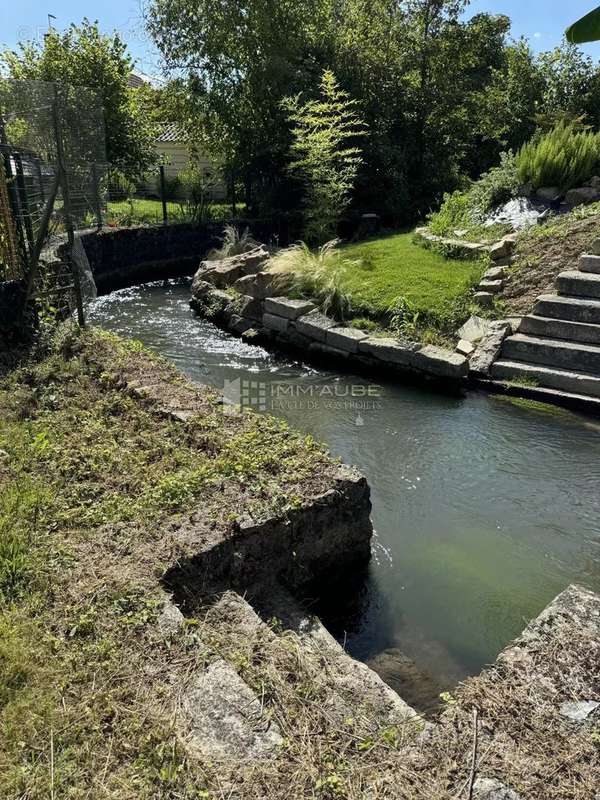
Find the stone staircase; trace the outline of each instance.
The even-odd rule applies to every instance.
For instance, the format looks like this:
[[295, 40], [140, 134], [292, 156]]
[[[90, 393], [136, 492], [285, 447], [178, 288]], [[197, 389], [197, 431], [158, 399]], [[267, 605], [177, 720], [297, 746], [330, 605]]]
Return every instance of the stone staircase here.
[[504, 341], [500, 357], [492, 366], [491, 375], [496, 380], [519, 383], [536, 389], [535, 394], [550, 401], [573, 400], [600, 408], [600, 238], [594, 242], [591, 254], [581, 256], [577, 269], [561, 273], [556, 280], [557, 294], [542, 295], [537, 300], [532, 313], [523, 318], [517, 333]]

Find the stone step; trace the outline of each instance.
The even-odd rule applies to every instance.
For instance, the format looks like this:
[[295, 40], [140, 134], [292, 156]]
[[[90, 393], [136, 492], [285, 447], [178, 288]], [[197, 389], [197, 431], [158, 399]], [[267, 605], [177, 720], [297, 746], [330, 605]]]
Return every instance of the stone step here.
[[585, 254], [580, 257], [578, 265], [580, 271], [587, 273], [600, 273], [600, 255]]
[[279, 584], [261, 588], [258, 595], [251, 599], [263, 619], [278, 619], [283, 630], [296, 634], [299, 645], [298, 656], [300, 660], [314, 663], [331, 684], [331, 697], [337, 697], [338, 708], [346, 715], [365, 714], [380, 725], [398, 725], [403, 726], [412, 721], [418, 727], [421, 723], [421, 716], [410, 706], [373, 671], [364, 663], [356, 660], [348, 654], [317, 618], [304, 609]]
[[520, 361], [571, 370], [577, 372], [586, 372], [600, 375], [600, 347], [588, 344], [531, 336], [519, 333], [506, 339], [504, 343], [501, 356], [502, 360]]
[[554, 389], [574, 395], [600, 398], [600, 377], [585, 373], [579, 373], [568, 370], [502, 359], [494, 364], [491, 371], [492, 377], [497, 380], [509, 381], [517, 379], [524, 379], [534, 382], [541, 387]]
[[536, 316], [565, 320], [588, 324], [600, 324], [600, 300], [569, 297], [553, 294], [547, 294], [539, 296], [533, 311]]
[[570, 296], [589, 298], [600, 298], [600, 274], [586, 273], [574, 270], [560, 273], [555, 283], [560, 294]]
[[592, 324], [539, 316], [532, 313], [522, 319], [518, 332], [535, 336], [576, 342], [580, 342], [600, 345], [600, 324]]

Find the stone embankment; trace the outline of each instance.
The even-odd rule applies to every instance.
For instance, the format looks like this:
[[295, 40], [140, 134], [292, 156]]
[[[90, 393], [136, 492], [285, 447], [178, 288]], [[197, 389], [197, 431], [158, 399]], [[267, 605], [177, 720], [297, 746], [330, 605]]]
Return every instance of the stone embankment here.
[[217, 261], [203, 261], [193, 281], [191, 305], [194, 310], [230, 331], [245, 338], [269, 341], [277, 345], [298, 350], [304, 354], [328, 359], [351, 366], [403, 373], [456, 385], [463, 383], [468, 376], [468, 362], [465, 356], [436, 346], [400, 341], [394, 338], [374, 336], [326, 316], [309, 301], [285, 297], [286, 277], [269, 271], [269, 252], [261, 246], [248, 253]]

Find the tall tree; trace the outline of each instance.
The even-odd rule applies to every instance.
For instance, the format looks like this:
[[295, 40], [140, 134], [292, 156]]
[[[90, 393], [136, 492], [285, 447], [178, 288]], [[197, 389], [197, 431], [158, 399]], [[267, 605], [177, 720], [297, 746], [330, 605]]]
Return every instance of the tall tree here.
[[7, 77], [17, 80], [47, 81], [86, 87], [97, 90], [104, 109], [107, 158], [110, 163], [131, 178], [140, 178], [154, 161], [155, 153], [153, 144], [155, 131], [137, 101], [135, 91], [128, 88], [127, 82], [134, 63], [127, 51], [127, 47], [118, 34], [103, 35], [96, 24], [84, 19], [81, 25], [72, 25], [64, 34], [51, 29], [42, 42], [21, 43], [17, 51], [4, 51], [0, 56], [0, 61]]

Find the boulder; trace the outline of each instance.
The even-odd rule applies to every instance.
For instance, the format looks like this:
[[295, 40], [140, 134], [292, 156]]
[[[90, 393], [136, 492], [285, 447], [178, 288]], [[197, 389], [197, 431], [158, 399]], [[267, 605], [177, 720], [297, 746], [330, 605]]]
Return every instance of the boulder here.
[[247, 252], [234, 257], [237, 261], [242, 275], [249, 275], [256, 274], [266, 269], [270, 258], [270, 253], [264, 245], [260, 245], [255, 248]]
[[327, 331], [326, 344], [331, 347], [347, 352], [353, 353], [357, 353], [359, 349], [359, 342], [369, 337], [366, 333], [358, 329], [347, 327], [336, 327]]
[[370, 337], [359, 342], [359, 353], [386, 363], [407, 367], [411, 365], [414, 352], [418, 349], [418, 345], [404, 345], [392, 338], [386, 338]]
[[503, 280], [482, 280], [478, 287], [480, 291], [489, 293], [493, 294], [497, 294], [501, 292], [504, 286]]
[[500, 241], [493, 245], [490, 249], [489, 253], [493, 261], [497, 261], [505, 258], [511, 255], [514, 249], [515, 241], [513, 237], [507, 236]]
[[322, 313], [315, 310], [297, 319], [295, 323], [295, 327], [298, 332], [315, 341], [322, 342], [326, 342], [327, 331], [336, 326], [336, 322]]
[[466, 377], [468, 373], [468, 361], [464, 356], [434, 345], [427, 345], [414, 354], [413, 361], [414, 367], [436, 377], [454, 380], [458, 380]]
[[569, 190], [566, 194], [565, 199], [567, 204], [573, 207], [578, 205], [589, 204], [600, 200], [600, 187], [584, 186], [578, 188]]
[[491, 268], [486, 271], [483, 276], [483, 280], [488, 281], [501, 280], [505, 278], [507, 273], [506, 265], [499, 265]]
[[295, 320], [302, 316], [307, 314], [316, 308], [313, 303], [308, 301], [289, 299], [285, 297], [278, 297], [274, 298], [265, 298], [265, 313], [274, 314], [291, 320]]
[[552, 203], [560, 199], [562, 194], [559, 187], [553, 186], [551, 187], [543, 187], [539, 188], [536, 192], [536, 197], [542, 201], [548, 203]]
[[203, 276], [198, 272], [195, 277], [192, 284], [191, 290], [192, 296], [197, 298], [201, 298], [205, 296], [214, 289], [213, 284], [203, 279]]
[[255, 299], [263, 300], [273, 294], [276, 279], [269, 273], [261, 272], [254, 275], [250, 275], [239, 278], [232, 287], [241, 294], [249, 296]]
[[590, 700], [584, 701], [564, 702], [560, 707], [560, 714], [573, 722], [581, 723], [587, 721], [600, 707], [600, 702]]
[[484, 778], [477, 778], [473, 786], [473, 800], [521, 800], [519, 795], [500, 781], [496, 779]]
[[241, 317], [247, 318], [252, 320], [259, 321], [262, 319], [263, 311], [263, 302], [260, 300], [247, 295], [242, 295], [239, 299], [236, 305], [237, 311]]
[[472, 342], [477, 342], [483, 338], [489, 331], [489, 321], [477, 315], [472, 315], [457, 332], [458, 338]]

